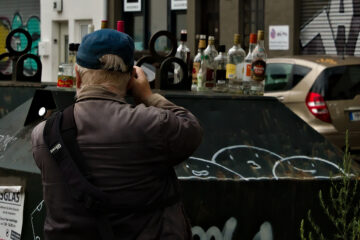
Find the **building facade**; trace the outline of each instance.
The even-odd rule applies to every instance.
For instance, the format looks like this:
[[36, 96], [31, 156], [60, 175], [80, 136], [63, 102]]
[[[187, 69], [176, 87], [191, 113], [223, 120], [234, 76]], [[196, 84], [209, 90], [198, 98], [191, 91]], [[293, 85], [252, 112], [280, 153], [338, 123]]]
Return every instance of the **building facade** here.
[[41, 57], [43, 67], [42, 74], [42, 82], [56, 82], [57, 80], [58, 68], [60, 64], [68, 61], [68, 47], [69, 43], [80, 43], [83, 36], [88, 33], [89, 24], [94, 26], [95, 30], [101, 28], [101, 19], [107, 19], [107, 0], [98, 0], [94, 1], [84, 0], [41, 0], [41, 32], [42, 30], [41, 41], [39, 47], [39, 54]]
[[[125, 32], [134, 37], [137, 55], [147, 54], [149, 40], [153, 34], [160, 30], [167, 30], [175, 34], [179, 38], [181, 29], [187, 29], [188, 35], [188, 43], [193, 57], [197, 48], [199, 34], [214, 35], [216, 45], [224, 44], [228, 50], [233, 44], [233, 33], [239, 33], [242, 37], [242, 46], [247, 52], [250, 33], [255, 33], [259, 30], [265, 30], [265, 45], [269, 57], [273, 57], [306, 54], [335, 55], [360, 55], [359, 33], [360, 29], [360, 0], [213, 0], [104, 0], [100, 1], [79, 0], [75, 1], [67, 0], [41, 0], [41, 19], [47, 19], [41, 22], [42, 41], [41, 48], [46, 54], [40, 53], [44, 67], [42, 81], [56, 81], [56, 73], [58, 64], [67, 60], [66, 44], [70, 42], [80, 42], [83, 35], [87, 33], [87, 24], [94, 24], [95, 30], [100, 28], [101, 20], [107, 19], [109, 27], [115, 29], [117, 20], [125, 20]], [[167, 51], [171, 46], [165, 37], [161, 37], [155, 44], [156, 49], [160, 51]], [[62, 10], [58, 11], [53, 9], [55, 2], [62, 2]]]

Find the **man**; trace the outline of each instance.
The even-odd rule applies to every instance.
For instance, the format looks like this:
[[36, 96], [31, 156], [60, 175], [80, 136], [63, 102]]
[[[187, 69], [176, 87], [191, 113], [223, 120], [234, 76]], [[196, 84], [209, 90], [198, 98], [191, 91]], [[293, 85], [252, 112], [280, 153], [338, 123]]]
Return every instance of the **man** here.
[[[133, 67], [133, 55], [134, 47], [133, 40], [127, 35], [114, 30], [104, 29], [87, 35], [83, 39], [77, 55], [76, 76], [77, 80], [76, 101], [73, 111], [77, 130], [77, 141], [86, 166], [85, 174], [94, 186], [106, 193], [121, 196], [120, 202], [128, 211], [111, 211], [107, 215], [115, 239], [191, 239], [192, 235], [181, 201], [165, 204], [166, 200], [178, 194], [177, 181], [173, 166], [187, 159], [195, 150], [201, 142], [202, 130], [196, 118], [187, 110], [174, 104], [158, 94], [153, 94], [142, 68]], [[47, 213], [44, 229], [45, 239], [56, 240], [61, 239], [92, 240], [105, 238], [99, 233], [99, 223], [95, 216], [73, 198], [72, 193], [56, 161], [51, 158], [50, 152], [44, 141], [43, 134], [45, 121], [34, 128], [32, 135], [33, 155], [37, 165], [41, 171], [43, 186], [43, 192]], [[124, 97], [128, 90], [139, 105], [133, 106], [125, 102]]]

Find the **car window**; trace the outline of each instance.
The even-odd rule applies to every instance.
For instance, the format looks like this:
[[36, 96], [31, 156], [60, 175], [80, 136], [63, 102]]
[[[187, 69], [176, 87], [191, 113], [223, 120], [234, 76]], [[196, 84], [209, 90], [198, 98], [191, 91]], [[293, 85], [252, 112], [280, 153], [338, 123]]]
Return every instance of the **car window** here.
[[294, 87], [309, 73], [311, 69], [303, 66], [285, 63], [268, 63], [266, 68], [265, 91], [269, 92], [270, 91], [281, 91], [288, 90]]
[[345, 66], [328, 68], [323, 71], [317, 79], [314, 84], [311, 91], [319, 93], [323, 96], [325, 100], [353, 99], [357, 94], [360, 94], [360, 65], [352, 65], [348, 66]]

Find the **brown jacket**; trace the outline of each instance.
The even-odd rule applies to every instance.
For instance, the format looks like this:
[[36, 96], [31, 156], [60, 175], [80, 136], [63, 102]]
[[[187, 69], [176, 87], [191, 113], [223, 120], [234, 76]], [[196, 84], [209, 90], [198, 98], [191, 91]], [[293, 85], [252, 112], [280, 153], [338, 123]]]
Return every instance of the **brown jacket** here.
[[[103, 191], [111, 193], [119, 193], [124, 196], [123, 201], [124, 206], [147, 205], [172, 195], [176, 192], [177, 180], [174, 173], [173, 166], [187, 159], [195, 150], [201, 142], [202, 130], [197, 120], [189, 111], [170, 102], [160, 95], [154, 94], [143, 104], [135, 106], [126, 103], [123, 98], [117, 96], [101, 87], [88, 87], [79, 94], [74, 110], [74, 116], [78, 131], [77, 140], [87, 165], [87, 174], [91, 176], [92, 183]], [[41, 171], [43, 186], [43, 193], [47, 211], [45, 223], [45, 239], [53, 240], [64, 239], [90, 240], [100, 239], [95, 222], [95, 218], [73, 199], [57, 165], [51, 158], [43, 139], [44, 121], [34, 128], [32, 135], [33, 155], [37, 165]], [[115, 212], [109, 216], [117, 239], [191, 239], [191, 230], [183, 209], [182, 202], [170, 206], [145, 212], [125, 213], [119, 213]]]

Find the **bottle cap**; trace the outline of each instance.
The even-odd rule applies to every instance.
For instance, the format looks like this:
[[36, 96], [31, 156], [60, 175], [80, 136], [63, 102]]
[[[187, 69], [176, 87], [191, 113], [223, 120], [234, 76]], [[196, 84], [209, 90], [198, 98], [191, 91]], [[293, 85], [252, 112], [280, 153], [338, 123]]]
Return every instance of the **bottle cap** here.
[[74, 51], [78, 51], [78, 50], [80, 46], [80, 44], [78, 43], [73, 44], [75, 45], [74, 50]]
[[214, 45], [215, 41], [215, 37], [213, 36], [209, 36], [208, 39], [208, 44], [210, 45]]
[[124, 21], [120, 20], [118, 21], [117, 22], [117, 31], [125, 33], [124, 32]]
[[257, 37], [258, 41], [260, 40], [264, 40], [264, 31], [262, 30], [258, 30], [258, 39]]
[[200, 37], [200, 39], [206, 40], [206, 35], [201, 34]]
[[75, 51], [75, 43], [70, 43], [69, 46], [69, 51]]
[[220, 45], [218, 49], [219, 52], [223, 52], [224, 53], [226, 49], [225, 46], [226, 45]]
[[205, 49], [206, 47], [206, 35], [200, 35], [200, 38], [198, 48], [201, 49]]
[[180, 41], [186, 42], [187, 40], [187, 30], [181, 30]]
[[108, 27], [108, 21], [106, 20], [102, 20], [101, 23], [101, 29], [104, 29]]
[[240, 34], [234, 34], [234, 44], [240, 44]]
[[250, 44], [256, 44], [257, 42], [257, 34], [253, 33], [250, 33]]

